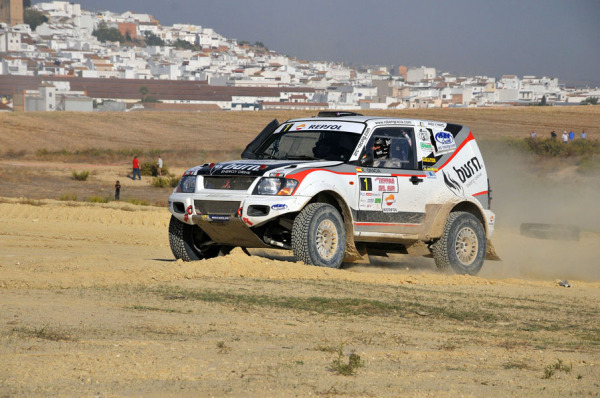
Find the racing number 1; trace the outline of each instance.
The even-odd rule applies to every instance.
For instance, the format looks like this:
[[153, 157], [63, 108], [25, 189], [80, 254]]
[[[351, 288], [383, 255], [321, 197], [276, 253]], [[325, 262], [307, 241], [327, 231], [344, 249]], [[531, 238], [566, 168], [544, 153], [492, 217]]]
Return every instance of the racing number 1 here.
[[364, 177], [366, 178], [360, 178], [360, 187], [361, 191], [372, 191], [372, 187], [371, 178]]

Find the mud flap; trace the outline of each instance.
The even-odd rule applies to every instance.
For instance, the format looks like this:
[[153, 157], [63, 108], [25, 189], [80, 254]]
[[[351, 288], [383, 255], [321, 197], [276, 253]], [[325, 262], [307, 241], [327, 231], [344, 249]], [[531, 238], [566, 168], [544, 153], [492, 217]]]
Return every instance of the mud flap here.
[[498, 261], [502, 261], [500, 257], [498, 255], [490, 240], [486, 240], [486, 255], [485, 259], [487, 260]]

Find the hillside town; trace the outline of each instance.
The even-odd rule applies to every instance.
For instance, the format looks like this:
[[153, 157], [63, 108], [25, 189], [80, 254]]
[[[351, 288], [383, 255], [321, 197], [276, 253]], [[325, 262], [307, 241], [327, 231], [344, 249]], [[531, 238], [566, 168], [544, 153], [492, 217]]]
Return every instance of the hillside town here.
[[[504, 75], [498, 78], [483, 76], [460, 76], [425, 66], [409, 66], [412, 60], [399, 60], [400, 66], [354, 66], [331, 62], [302, 60], [267, 49], [261, 42], [253, 44], [224, 37], [208, 27], [186, 24], [162, 25], [152, 15], [130, 12], [120, 14], [108, 11], [94, 12], [83, 10], [79, 4], [62, 1], [36, 3], [29, 8], [43, 17], [44, 22], [33, 28], [23, 20], [22, 0], [0, 0], [0, 111], [91, 111], [98, 110], [125, 111], [135, 109], [162, 110], [253, 110], [286, 109], [376, 110], [445, 107], [468, 107], [577, 104], [600, 97], [600, 88], [570, 88], [560, 84], [557, 77]], [[121, 40], [99, 40], [98, 31], [117, 32]]]

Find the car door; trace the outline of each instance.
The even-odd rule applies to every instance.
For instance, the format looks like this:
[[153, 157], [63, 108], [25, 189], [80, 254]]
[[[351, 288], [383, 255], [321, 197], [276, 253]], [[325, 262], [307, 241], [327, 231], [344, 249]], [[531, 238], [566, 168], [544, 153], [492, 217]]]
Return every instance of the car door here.
[[[355, 228], [359, 235], [367, 235], [375, 233], [404, 234], [419, 232], [418, 227], [422, 226], [425, 220], [425, 207], [432, 185], [425, 172], [419, 169], [420, 165], [414, 127], [384, 127], [375, 128], [362, 156], [361, 167], [357, 167], [358, 184], [359, 188], [358, 207]], [[384, 148], [379, 147], [385, 141]]]

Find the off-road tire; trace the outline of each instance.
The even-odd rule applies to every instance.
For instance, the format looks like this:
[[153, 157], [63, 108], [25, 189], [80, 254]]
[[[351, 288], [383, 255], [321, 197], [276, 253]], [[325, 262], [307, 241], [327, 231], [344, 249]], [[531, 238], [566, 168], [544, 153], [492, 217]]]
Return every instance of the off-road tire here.
[[342, 263], [344, 257], [346, 242], [345, 232], [343, 220], [340, 214], [336, 208], [326, 203], [313, 203], [307, 205], [298, 215], [295, 219], [292, 230], [292, 247], [295, 258], [307, 264], [312, 265], [334, 268], [339, 268]]
[[457, 274], [463, 274], [476, 275], [480, 270], [485, 259], [486, 247], [486, 239], [484, 227], [476, 217], [470, 213], [460, 211], [450, 213], [446, 222], [443, 234], [437, 242], [432, 245], [432, 253], [437, 267], [441, 270], [447, 270], [450, 266]]
[[207, 246], [201, 248], [202, 244], [207, 242], [211, 239], [196, 225], [190, 225], [182, 222], [175, 217], [171, 216], [169, 227], [169, 241], [172, 252], [176, 259], [181, 259], [184, 261], [195, 261], [216, 257], [222, 252], [227, 253], [232, 249], [228, 247], [226, 248], [216, 245]]

